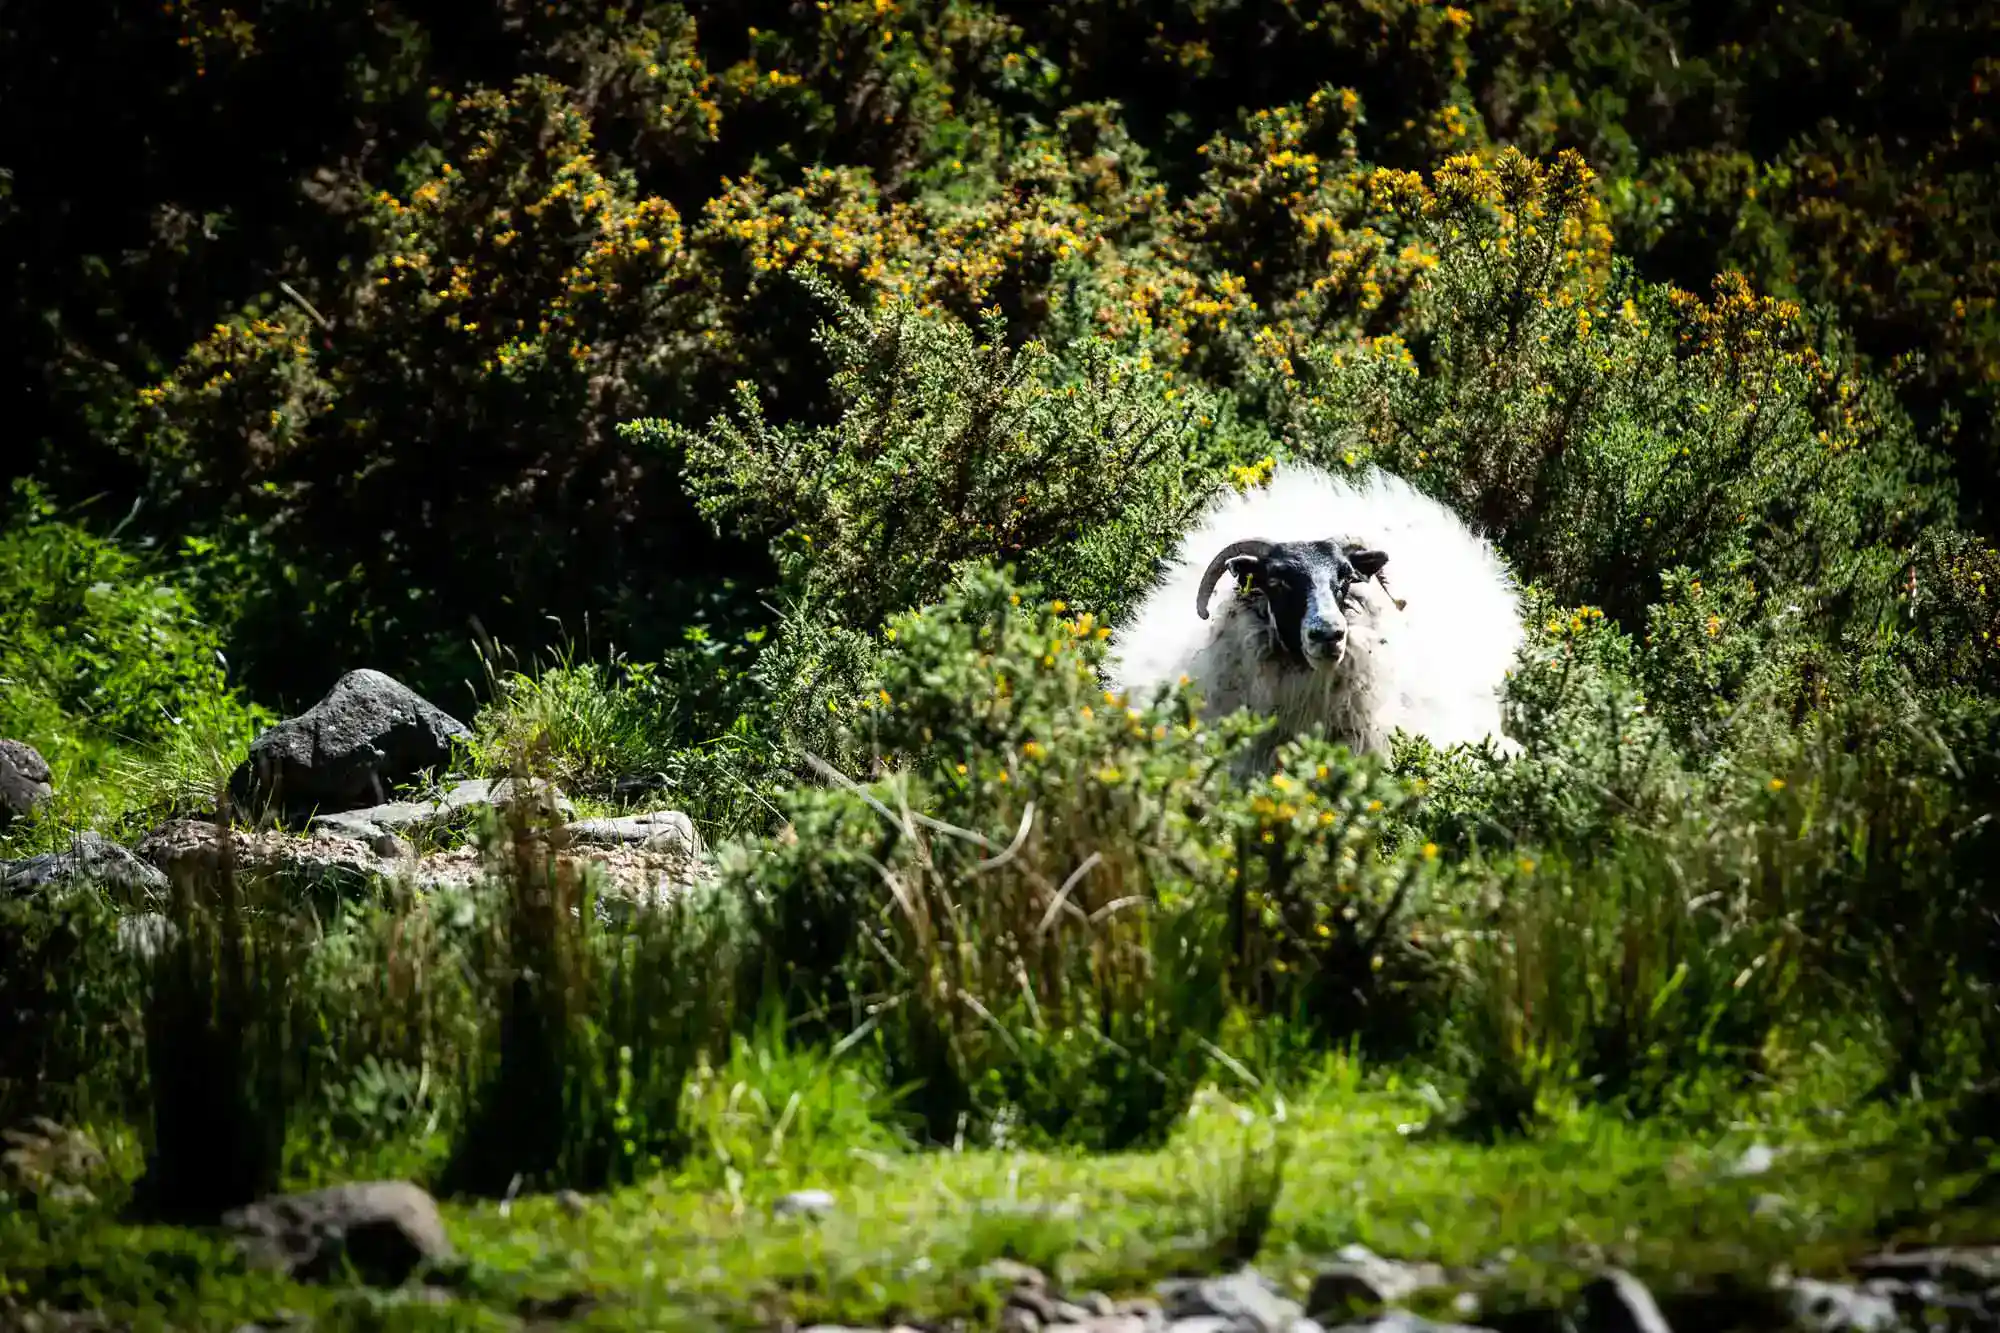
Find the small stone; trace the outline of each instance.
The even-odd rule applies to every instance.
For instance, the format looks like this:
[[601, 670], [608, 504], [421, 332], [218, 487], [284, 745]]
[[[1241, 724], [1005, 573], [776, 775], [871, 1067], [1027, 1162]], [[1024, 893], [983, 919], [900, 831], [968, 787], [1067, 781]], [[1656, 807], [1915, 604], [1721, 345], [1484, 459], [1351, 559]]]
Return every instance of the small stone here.
[[1648, 1289], [1637, 1278], [1622, 1270], [1610, 1269], [1589, 1283], [1582, 1294], [1585, 1319], [1581, 1333], [1671, 1333], [1670, 1327]]
[[19, 1126], [0, 1133], [0, 1186], [13, 1193], [64, 1206], [86, 1205], [96, 1198], [88, 1185], [100, 1178], [108, 1163], [91, 1134], [38, 1115]]
[[486, 806], [504, 812], [519, 804], [527, 803], [532, 813], [550, 813], [563, 820], [574, 819], [575, 807], [564, 793], [545, 779], [530, 779], [524, 788], [513, 777], [495, 780], [475, 779], [458, 782], [447, 790], [441, 803], [445, 810], [454, 814]]
[[1035, 1290], [1045, 1290], [1047, 1286], [1047, 1277], [1042, 1271], [1030, 1265], [1008, 1258], [1000, 1258], [988, 1262], [980, 1268], [979, 1275], [982, 1279], [998, 1283], [1015, 1289], [1024, 1288]]
[[789, 1193], [779, 1198], [773, 1205], [774, 1215], [778, 1217], [791, 1217], [800, 1216], [819, 1217], [830, 1213], [835, 1206], [835, 1198], [830, 1192], [820, 1189], [808, 1189]]
[[1490, 1329], [1480, 1326], [1436, 1322], [1402, 1309], [1387, 1309], [1363, 1321], [1344, 1324], [1328, 1329], [1326, 1333], [1493, 1333]]
[[4, 830], [18, 819], [24, 819], [53, 797], [52, 776], [48, 764], [39, 752], [24, 742], [0, 738], [0, 830]]
[[1004, 1333], [1042, 1333], [1046, 1326], [1037, 1310], [1023, 1303], [1009, 1303], [1002, 1311], [999, 1324]]
[[343, 1185], [302, 1194], [278, 1196], [229, 1212], [222, 1220], [225, 1227], [236, 1233], [250, 1263], [283, 1271], [296, 1280], [327, 1280], [339, 1271], [343, 1259], [372, 1284], [391, 1287], [404, 1281], [420, 1264], [448, 1261], [455, 1257], [435, 1201], [424, 1190], [408, 1182], [386, 1181]]
[[386, 860], [406, 860], [415, 859], [416, 854], [412, 845], [401, 837], [389, 832], [378, 832], [369, 842], [370, 850]]
[[[399, 810], [409, 810], [413, 815], [422, 808], [413, 803], [395, 803], [349, 812], [341, 812], [311, 816], [306, 826], [314, 833], [372, 845], [378, 839], [394, 836], [390, 828]], [[393, 824], [393, 827], [408, 827], [416, 821], [410, 820]]]
[[579, 1217], [587, 1211], [589, 1204], [587, 1197], [574, 1189], [562, 1189], [555, 1194], [554, 1200], [558, 1207], [571, 1217]]

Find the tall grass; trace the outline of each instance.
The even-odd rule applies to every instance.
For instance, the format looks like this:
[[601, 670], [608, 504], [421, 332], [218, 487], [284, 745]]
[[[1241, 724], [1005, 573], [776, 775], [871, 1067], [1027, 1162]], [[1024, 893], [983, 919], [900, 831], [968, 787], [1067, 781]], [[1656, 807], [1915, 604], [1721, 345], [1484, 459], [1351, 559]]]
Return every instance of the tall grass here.
[[232, 861], [225, 800], [218, 821], [219, 854], [212, 872], [185, 860], [173, 879], [166, 940], [151, 959], [144, 1027], [151, 1115], [148, 1161], [138, 1198], [145, 1212], [168, 1219], [210, 1223], [223, 1211], [274, 1189], [279, 1184], [288, 1122], [300, 1090], [301, 970], [305, 933], [300, 920], [277, 904], [257, 901], [257, 886], [243, 880]]
[[878, 891], [861, 902], [857, 947], [846, 962], [849, 983], [866, 1019], [860, 1030], [880, 1042], [896, 1078], [916, 1086], [910, 1099], [934, 1142], [958, 1142], [971, 1132], [1007, 1135], [1012, 1119], [1028, 1134], [1112, 1150], [1155, 1139], [1184, 1108], [1202, 1077], [1228, 1005], [1221, 913], [1133, 842], [1116, 836], [1113, 811], [1039, 807], [1033, 799], [990, 807], [993, 834], [952, 825], [914, 808], [909, 783], [891, 781], [874, 794], [827, 770], [879, 820], [884, 852], [862, 854]]
[[471, 961], [488, 1023], [476, 1049], [461, 1067], [467, 1116], [442, 1177], [447, 1189], [494, 1195], [520, 1186], [594, 1188], [629, 1180], [678, 1156], [688, 1146], [682, 1113], [684, 1085], [700, 1059], [726, 1041], [733, 1007], [730, 919], [716, 901], [697, 894], [639, 901], [614, 914], [596, 874], [557, 857], [560, 830], [533, 828], [523, 805], [511, 810], [504, 845], [507, 858], [485, 927], [474, 940]]
[[1887, 1085], [1901, 1091], [1990, 1072], [2000, 1026], [1994, 1005], [1999, 936], [1990, 892], [1996, 861], [1992, 817], [1935, 732], [1847, 709], [1779, 745], [1761, 769], [1743, 768], [1716, 794], [1661, 830], [1628, 829], [1600, 847], [1542, 855], [1525, 851], [1495, 868], [1500, 904], [1474, 950], [1463, 1042], [1477, 1122], [1488, 1128], [1522, 1128], [1569, 1095], [1621, 1099], [1640, 1112], [1659, 1110], [1687, 1080], [1723, 1069], [1758, 1074], [1768, 1039], [1785, 1029], [1839, 1030], [1875, 1045], [1888, 1063]]

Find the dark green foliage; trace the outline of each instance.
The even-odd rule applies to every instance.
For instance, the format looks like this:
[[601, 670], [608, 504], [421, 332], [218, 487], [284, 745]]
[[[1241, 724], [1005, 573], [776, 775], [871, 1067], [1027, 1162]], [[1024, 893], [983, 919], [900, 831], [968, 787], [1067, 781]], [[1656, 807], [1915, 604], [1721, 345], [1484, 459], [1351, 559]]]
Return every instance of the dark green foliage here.
[[143, 1088], [137, 969], [119, 937], [120, 913], [98, 891], [86, 890], [0, 900], [0, 1038], [0, 1126], [14, 1126], [37, 1114], [72, 1122], [131, 1113]]
[[210, 1225], [225, 1211], [271, 1193], [279, 1183], [287, 1129], [301, 1083], [296, 1053], [301, 1043], [304, 927], [257, 885], [240, 881], [225, 851], [214, 872], [177, 875], [167, 913], [168, 936], [148, 963], [145, 1038], [151, 1120], [146, 1174], [138, 1188], [138, 1205], [152, 1218]]

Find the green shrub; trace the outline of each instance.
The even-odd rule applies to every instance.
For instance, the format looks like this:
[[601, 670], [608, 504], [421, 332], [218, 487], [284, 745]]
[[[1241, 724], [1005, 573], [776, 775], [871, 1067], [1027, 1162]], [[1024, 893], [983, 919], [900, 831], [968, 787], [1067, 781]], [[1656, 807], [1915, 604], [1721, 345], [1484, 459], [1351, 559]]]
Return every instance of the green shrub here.
[[53, 847], [62, 827], [141, 810], [156, 813], [208, 808], [225, 777], [272, 715], [242, 700], [228, 681], [222, 636], [199, 617], [188, 595], [147, 560], [69, 520], [31, 487], [17, 485], [0, 538], [0, 735], [32, 743], [51, 764], [57, 796], [38, 829], [17, 829], [12, 837]]
[[1230, 785], [1227, 763], [1257, 725], [1246, 717], [1205, 728], [1183, 692], [1143, 707], [1105, 692], [1098, 677], [1106, 627], [1059, 601], [1038, 604], [1035, 589], [984, 569], [969, 571], [944, 601], [892, 619], [872, 691], [847, 704], [846, 751], [877, 776], [863, 785], [824, 768], [831, 785], [798, 790], [782, 801], [792, 834], [777, 845], [730, 849], [724, 875], [752, 905], [763, 950], [763, 986], [838, 1035], [866, 1030], [937, 1140], [1007, 1131], [1109, 1148], [1155, 1138], [1187, 1104], [1233, 1008], [1303, 1016], [1331, 1036], [1414, 1041], [1425, 984], [1440, 980], [1415, 923], [1432, 907], [1437, 851], [1396, 835], [1410, 792], [1369, 764], [1320, 743], [1286, 747], [1278, 771], [1243, 790]]

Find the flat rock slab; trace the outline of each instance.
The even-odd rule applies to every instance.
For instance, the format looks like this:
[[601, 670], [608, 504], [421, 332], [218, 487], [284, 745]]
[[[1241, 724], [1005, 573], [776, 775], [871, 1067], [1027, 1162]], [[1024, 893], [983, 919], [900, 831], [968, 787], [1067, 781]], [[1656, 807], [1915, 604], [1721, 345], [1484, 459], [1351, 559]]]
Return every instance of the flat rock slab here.
[[11, 739], [0, 739], [0, 830], [4, 830], [17, 819], [26, 817], [52, 797], [51, 772], [43, 756], [29, 744]]
[[[230, 829], [228, 857], [238, 874], [278, 880], [302, 892], [360, 893], [379, 882], [402, 882], [422, 891], [466, 886], [495, 870], [473, 846], [415, 858], [389, 834], [380, 845], [321, 828], [302, 836], [277, 830]], [[634, 901], [663, 902], [711, 874], [712, 868], [681, 853], [626, 846], [563, 849], [554, 855], [558, 865], [594, 866], [603, 874], [611, 896]], [[223, 854], [216, 827], [204, 820], [182, 820], [156, 828], [139, 843], [140, 856], [169, 875], [212, 876], [219, 873]]]
[[471, 735], [465, 725], [382, 672], [364, 669], [342, 675], [326, 696], [306, 712], [277, 724], [258, 737], [230, 780], [230, 795], [240, 812], [255, 816], [269, 809], [287, 815], [350, 810], [382, 802], [394, 788], [450, 761], [453, 742]]
[[88, 831], [77, 834], [69, 846], [55, 852], [9, 861], [0, 861], [0, 894], [18, 895], [78, 884], [90, 884], [138, 897], [165, 893], [169, 882], [161, 871], [121, 845]]
[[680, 850], [689, 855], [699, 855], [702, 850], [702, 841], [690, 817], [681, 811], [662, 810], [626, 816], [598, 818], [576, 821], [566, 825], [566, 831], [573, 842], [589, 845], [627, 845], [656, 850]]
[[522, 801], [524, 796], [559, 819], [572, 819], [576, 811], [567, 797], [549, 783], [539, 780], [518, 786], [512, 777], [495, 780], [476, 779], [456, 783], [435, 800], [389, 802], [354, 810], [312, 816], [307, 828], [370, 842], [385, 835], [398, 836], [427, 829], [441, 829], [464, 825], [483, 807], [506, 811]]
[[273, 1197], [228, 1213], [222, 1224], [236, 1234], [250, 1263], [279, 1270], [298, 1280], [323, 1281], [336, 1276], [346, 1264], [373, 1285], [399, 1286], [422, 1264], [448, 1262], [456, 1257], [436, 1204], [429, 1194], [409, 1182], [385, 1181], [348, 1184], [308, 1193]]
[[186, 877], [196, 882], [212, 882], [220, 873], [226, 857], [233, 872], [254, 879], [278, 879], [303, 892], [357, 893], [396, 872], [398, 862], [378, 856], [367, 843], [318, 831], [304, 837], [279, 830], [251, 831], [229, 828], [226, 854], [220, 830], [208, 820], [190, 819], [171, 822], [149, 832], [138, 844], [138, 854], [169, 877]]

